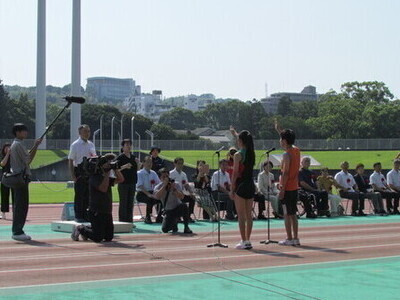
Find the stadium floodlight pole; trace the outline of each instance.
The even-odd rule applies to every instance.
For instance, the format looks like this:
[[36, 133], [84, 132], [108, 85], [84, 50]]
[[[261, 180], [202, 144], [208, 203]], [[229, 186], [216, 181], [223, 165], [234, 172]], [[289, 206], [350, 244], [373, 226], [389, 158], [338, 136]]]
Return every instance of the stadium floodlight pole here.
[[113, 128], [114, 124], [115, 116], [113, 116], [111, 120], [111, 152], [114, 153], [114, 126]]
[[217, 213], [218, 211], [217, 220], [218, 224], [217, 225], [218, 239], [216, 243], [208, 244], [207, 247], [215, 247], [228, 248], [228, 245], [221, 243], [220, 236], [220, 202], [221, 204], [220, 197], [220, 193], [219, 189], [220, 185], [220, 170], [219, 165], [220, 157], [220, 153], [225, 147], [223, 146], [216, 151], [215, 151], [213, 155], [215, 155], [216, 154], [218, 158], [217, 161], [218, 166], [217, 171], [217, 202], [218, 200]]
[[95, 146], [96, 140], [96, 136], [100, 131], [100, 129], [98, 129], [94, 131], [93, 136], [93, 143]]
[[135, 133], [138, 137], [138, 158], [140, 162], [141, 150], [141, 137], [140, 135], [136, 130]]
[[104, 115], [101, 115], [100, 118], [100, 155], [104, 154], [103, 153], [103, 119]]
[[[272, 184], [274, 184], [270, 179], [269, 172], [268, 175], [268, 184], [267, 203], [267, 239], [259, 242], [262, 244], [265, 244], [278, 243], [278, 241], [272, 240], [271, 241], [270, 234], [270, 204], [271, 206], [270, 198], [270, 194], [272, 191]], [[274, 148], [270, 148], [263, 154], [267, 156], [267, 158], [266, 162], [269, 167], [270, 157], [270, 152], [274, 151], [276, 149]]]
[[132, 116], [131, 121], [131, 140], [133, 144], [134, 136], [134, 122], [135, 116]]
[[122, 144], [123, 136], [123, 113], [121, 116], [121, 122], [120, 126], [121, 124], [120, 135], [120, 141]]

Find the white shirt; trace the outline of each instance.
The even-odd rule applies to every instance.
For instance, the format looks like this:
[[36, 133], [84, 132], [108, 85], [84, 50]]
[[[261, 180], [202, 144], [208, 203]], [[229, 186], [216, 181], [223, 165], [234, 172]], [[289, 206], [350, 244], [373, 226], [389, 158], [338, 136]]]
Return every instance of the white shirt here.
[[274, 183], [275, 179], [273, 173], [269, 172], [262, 171], [262, 172], [258, 174], [257, 184], [258, 186], [259, 191], [264, 195], [268, 195], [268, 191], [270, 194], [277, 195], [278, 193], [276, 186]]
[[75, 167], [82, 163], [84, 157], [90, 158], [91, 157], [96, 157], [97, 155], [94, 144], [90, 141], [89, 140], [85, 142], [83, 139], [79, 138], [71, 144], [68, 159], [73, 160], [73, 164]]
[[382, 188], [382, 189], [386, 188], [387, 185], [386, 180], [383, 174], [375, 171], [370, 175], [370, 182], [371, 186], [373, 184], [377, 186], [378, 188]]
[[138, 187], [143, 186], [144, 190], [148, 191], [149, 192], [154, 190], [155, 186], [159, 184], [161, 182], [156, 172], [152, 170], [148, 171], [144, 168], [137, 172], [137, 176], [138, 178], [136, 186], [138, 191], [144, 191]]
[[387, 177], [387, 183], [390, 185], [396, 186], [395, 187], [400, 189], [400, 171], [398, 170], [392, 169], [392, 170], [388, 172]]
[[171, 170], [169, 174], [170, 179], [176, 180], [175, 181], [175, 183], [179, 185], [182, 190], [183, 190], [185, 184], [188, 184], [188, 179], [186, 173], [182, 171], [180, 172], [177, 171], [176, 168], [172, 170]]
[[341, 186], [345, 189], [345, 191], [351, 192], [355, 192], [354, 188], [353, 188], [356, 184], [353, 175], [347, 172], [346, 174], [344, 171], [340, 171], [342, 172], [337, 173], [334, 178], [338, 183]]
[[228, 185], [230, 189], [231, 182], [230, 177], [228, 172], [223, 172], [220, 170], [213, 172], [213, 174], [211, 180], [211, 187], [212, 191], [217, 191], [218, 189], [218, 173], [219, 175], [219, 186], [224, 188], [227, 189], [227, 185]]

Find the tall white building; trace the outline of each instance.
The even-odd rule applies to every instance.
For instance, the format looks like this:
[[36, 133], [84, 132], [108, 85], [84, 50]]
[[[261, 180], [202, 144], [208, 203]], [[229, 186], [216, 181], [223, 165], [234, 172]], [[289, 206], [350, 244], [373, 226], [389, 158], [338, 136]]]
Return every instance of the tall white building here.
[[122, 102], [125, 98], [135, 94], [136, 90], [135, 82], [133, 79], [129, 78], [124, 79], [108, 77], [92, 77], [87, 79], [87, 87], [86, 85], [87, 92], [97, 100], [100, 101], [107, 100], [116, 101], [120, 101]]

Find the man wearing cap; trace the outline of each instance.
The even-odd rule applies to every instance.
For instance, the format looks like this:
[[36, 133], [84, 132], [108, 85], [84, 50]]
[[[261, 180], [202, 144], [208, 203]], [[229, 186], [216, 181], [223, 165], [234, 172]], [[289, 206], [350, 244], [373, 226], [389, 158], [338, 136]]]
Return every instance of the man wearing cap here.
[[152, 170], [155, 171], [158, 175], [159, 170], [166, 167], [165, 162], [162, 158], [159, 157], [159, 153], [161, 152], [161, 148], [160, 148], [156, 146], [152, 146], [150, 153], [149, 153], [152, 159]]
[[77, 222], [83, 222], [88, 221], [87, 215], [87, 211], [89, 204], [89, 180], [83, 169], [83, 159], [97, 156], [94, 144], [89, 140], [90, 134], [90, 127], [84, 124], [79, 126], [78, 131], [80, 137], [71, 144], [68, 157], [69, 161], [69, 168], [72, 179], [74, 182], [74, 188], [75, 192], [74, 203], [75, 218]]

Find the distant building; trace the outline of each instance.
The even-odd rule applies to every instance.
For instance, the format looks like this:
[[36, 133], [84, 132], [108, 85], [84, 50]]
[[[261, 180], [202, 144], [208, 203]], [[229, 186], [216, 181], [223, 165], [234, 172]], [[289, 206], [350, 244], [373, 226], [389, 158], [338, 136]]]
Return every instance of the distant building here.
[[199, 100], [197, 96], [195, 95], [188, 95], [190, 96], [186, 96], [184, 102], [184, 108], [193, 111], [198, 111], [199, 109]]
[[[172, 106], [162, 104], [162, 91], [158, 90], [154, 90], [151, 94], [147, 93], [137, 93], [125, 98], [124, 104], [127, 110], [136, 114], [140, 114], [157, 122], [162, 113], [168, 111]], [[140, 92], [140, 90], [136, 90], [136, 92]]]
[[[92, 96], [98, 101], [114, 101], [112, 102], [124, 101], [125, 98], [128, 97], [136, 92], [135, 82], [132, 78], [123, 79], [107, 77], [92, 77], [87, 79], [87, 84], [86, 89], [88, 93]], [[140, 92], [140, 85], [139, 87], [139, 94]]]
[[279, 101], [284, 97], [290, 98], [292, 102], [312, 101], [316, 101], [319, 96], [316, 92], [316, 87], [312, 86], [306, 86], [300, 93], [282, 92], [272, 94], [268, 97], [261, 100], [261, 104], [263, 105], [264, 109], [267, 113], [273, 114], [277, 114], [278, 105]]

